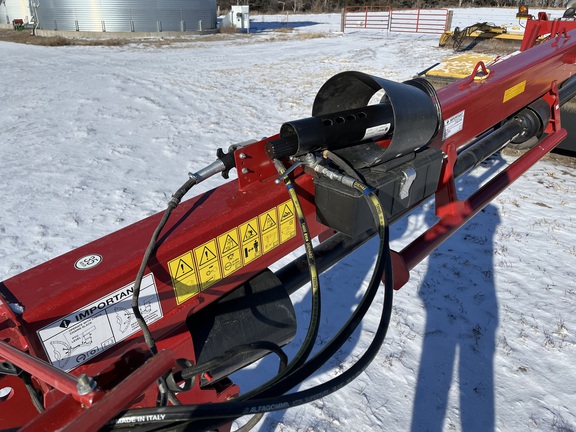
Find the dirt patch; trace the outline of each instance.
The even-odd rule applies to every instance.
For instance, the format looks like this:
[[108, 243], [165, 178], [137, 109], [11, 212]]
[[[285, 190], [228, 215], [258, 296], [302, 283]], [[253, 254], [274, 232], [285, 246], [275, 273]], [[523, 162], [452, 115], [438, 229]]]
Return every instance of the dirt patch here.
[[[19, 31], [8, 29], [0, 29], [0, 41], [42, 46], [121, 46], [133, 44], [162, 47], [163, 46], [172, 46], [176, 47], [182, 43], [195, 43], [245, 39], [249, 38], [250, 34], [240, 33], [220, 33], [200, 35], [192, 34], [184, 34], [181, 36], [161, 36], [150, 38], [129, 37], [125, 38], [74, 38], [59, 36], [34, 36], [30, 29]], [[295, 39], [300, 40], [322, 38], [329, 36], [322, 32], [314, 33], [294, 33], [292, 29], [281, 29], [273, 32], [274, 36], [270, 38], [260, 39], [255, 40], [255, 42], [260, 42], [284, 40], [291, 40]]]
[[78, 39], [66, 38], [59, 36], [46, 37], [34, 36], [30, 30], [17, 31], [12, 29], [0, 29], [0, 41], [42, 46], [66, 46], [71, 45], [94, 46], [119, 46], [137, 42], [129, 39], [124, 40], [118, 39], [95, 39], [91, 40], [85, 39]]
[[202, 42], [217, 41], [245, 36], [241, 33], [235, 34], [209, 34], [200, 36], [196, 35], [170, 36], [161, 36], [150, 38], [131, 37], [121, 38], [106, 38], [102, 37], [86, 38], [67, 37], [61, 36], [37, 36], [32, 34], [31, 30], [16, 31], [11, 29], [0, 29], [0, 41], [12, 42], [17, 43], [41, 46], [121, 46], [133, 44], [144, 45], [163, 46], [186, 42]]

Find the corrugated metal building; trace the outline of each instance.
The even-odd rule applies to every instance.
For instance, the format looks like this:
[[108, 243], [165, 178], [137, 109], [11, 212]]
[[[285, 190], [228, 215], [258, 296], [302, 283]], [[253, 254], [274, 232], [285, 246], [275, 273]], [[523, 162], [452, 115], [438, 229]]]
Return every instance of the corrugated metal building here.
[[174, 31], [204, 31], [216, 28], [216, 0], [32, 0], [38, 5], [36, 9], [39, 23], [39, 28], [47, 30], [86, 31], [103, 32], [151, 32]]
[[12, 24], [12, 21], [16, 19], [22, 19], [26, 23], [30, 22], [32, 18], [29, 6], [29, 0], [0, 0], [0, 23], [5, 24]]

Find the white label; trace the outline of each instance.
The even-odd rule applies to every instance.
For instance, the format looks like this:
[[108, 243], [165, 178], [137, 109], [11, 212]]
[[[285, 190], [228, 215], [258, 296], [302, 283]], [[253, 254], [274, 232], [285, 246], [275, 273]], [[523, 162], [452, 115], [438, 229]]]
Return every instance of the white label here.
[[[134, 283], [131, 283], [101, 298], [37, 331], [38, 336], [51, 363], [60, 370], [69, 371], [141, 330], [132, 311], [131, 305]], [[152, 273], [143, 277], [139, 298], [139, 309], [148, 325], [163, 317], [160, 301]]]
[[463, 125], [465, 112], [464, 110], [449, 118], [444, 121], [444, 129], [443, 138], [444, 140], [459, 132], [463, 129]]
[[95, 267], [101, 263], [103, 259], [102, 255], [96, 254], [92, 254], [83, 257], [77, 260], [74, 265], [76, 269], [81, 270], [87, 270]]
[[375, 137], [380, 137], [385, 135], [389, 132], [391, 124], [390, 123], [367, 128], [364, 136], [362, 140], [364, 140]]

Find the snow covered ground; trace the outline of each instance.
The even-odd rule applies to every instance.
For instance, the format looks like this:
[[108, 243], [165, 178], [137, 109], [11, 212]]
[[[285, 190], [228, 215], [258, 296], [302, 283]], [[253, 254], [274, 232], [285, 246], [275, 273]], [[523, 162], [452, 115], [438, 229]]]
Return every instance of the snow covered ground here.
[[[358, 70], [398, 81], [408, 79], [450, 53], [437, 48], [438, 36], [355, 31], [340, 32], [339, 14], [288, 16], [291, 32], [273, 31], [286, 26], [286, 15], [254, 17], [252, 35], [184, 41], [169, 45], [136, 44], [118, 47], [45, 47], [0, 43], [0, 101], [0, 191], [3, 201], [0, 228], [0, 281], [163, 209], [174, 191], [188, 175], [214, 160], [216, 149], [241, 141], [276, 134], [282, 122], [308, 116], [316, 92], [329, 77], [346, 70]], [[489, 431], [576, 431], [576, 283], [576, 170], [542, 161], [414, 270], [409, 283], [396, 294], [392, 325], [380, 355], [360, 378], [341, 391], [308, 405], [267, 415], [259, 427], [263, 431], [436, 431], [440, 430]], [[375, 256], [376, 244], [372, 241], [322, 276], [324, 309], [320, 339], [324, 340], [346, 319], [361, 294]], [[305, 386], [324, 381], [338, 373], [340, 363], [350, 366], [368, 344], [378, 322], [379, 310], [374, 310], [342, 352]], [[395, 250], [435, 221], [429, 205], [392, 226]], [[515, 10], [464, 9], [454, 11], [453, 27], [481, 21], [513, 24]], [[457, 183], [463, 195], [475, 188], [495, 167], [511, 163], [513, 157], [498, 157]], [[306, 323], [309, 297], [305, 289], [294, 296], [299, 318]], [[215, 177], [194, 189], [197, 194], [223, 182]], [[243, 388], [250, 388], [252, 378], [246, 371], [235, 378]], [[302, 338], [303, 328], [295, 340], [293, 352]], [[262, 368], [273, 371], [276, 365], [263, 363]]]

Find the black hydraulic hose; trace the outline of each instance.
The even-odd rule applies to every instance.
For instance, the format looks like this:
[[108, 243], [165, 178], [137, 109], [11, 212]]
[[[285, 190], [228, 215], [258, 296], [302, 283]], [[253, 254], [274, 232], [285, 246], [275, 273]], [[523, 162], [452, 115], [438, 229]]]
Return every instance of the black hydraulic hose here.
[[[292, 371], [296, 370], [305, 363], [314, 347], [320, 325], [321, 299], [320, 284], [312, 240], [304, 214], [292, 182], [286, 174], [286, 169], [281, 161], [275, 159], [274, 163], [280, 177], [283, 181], [293, 204], [298, 221], [305, 249], [306, 262], [312, 290], [312, 303], [310, 321], [305, 339], [300, 348], [290, 363], [283, 368], [275, 377], [256, 388], [236, 398], [236, 401], [246, 400], [269, 391], [279, 382], [283, 380], [288, 380], [292, 381], [291, 377]], [[239, 430], [243, 432], [251, 429], [263, 417], [260, 415], [255, 417]], [[205, 425], [203, 421], [201, 427], [209, 429], [234, 420], [234, 418], [219, 420], [218, 425], [209, 424]], [[200, 426], [195, 423], [195, 427]]]
[[176, 423], [186, 422], [208, 418], [221, 418], [238, 417], [246, 414], [278, 410], [282, 410], [311, 402], [334, 392], [340, 389], [355, 379], [371, 362], [377, 354], [384, 340], [390, 320], [392, 308], [392, 300], [393, 290], [391, 260], [387, 260], [386, 271], [385, 296], [380, 322], [374, 338], [367, 350], [357, 361], [354, 365], [340, 375], [318, 386], [295, 393], [272, 398], [237, 402], [229, 402], [218, 404], [206, 404], [191, 406], [163, 407], [131, 410], [124, 413], [115, 424], [109, 425], [114, 429], [125, 427], [133, 428], [142, 422], [138, 419], [147, 418], [146, 424], [155, 424], [159, 427]]
[[40, 413], [44, 412], [45, 410], [41, 397], [36, 389], [34, 388], [31, 377], [31, 374], [25, 371], [21, 371], [21, 376], [25, 386], [31, 398], [32, 403], [38, 411]]
[[[304, 342], [292, 360], [283, 371], [271, 380], [245, 394], [240, 396], [238, 400], [248, 399], [265, 391], [270, 389], [278, 382], [291, 376], [292, 371], [297, 369], [307, 360], [313, 348], [319, 330], [321, 309], [321, 297], [319, 275], [317, 270], [316, 261], [312, 240], [304, 214], [292, 182], [286, 175], [283, 180], [290, 197], [293, 203], [298, 220], [305, 249], [306, 262], [310, 279], [312, 294], [312, 303], [310, 321], [307, 333]], [[285, 168], [279, 160], [273, 160], [279, 175], [284, 176]]]
[[[287, 370], [268, 383], [240, 397], [236, 401], [246, 400], [255, 397], [261, 398], [277, 396], [282, 394], [294, 387], [308, 377], [326, 363], [348, 339], [359, 324], [367, 312], [379, 287], [383, 272], [382, 257], [385, 252], [389, 253], [388, 240], [388, 228], [383, 210], [375, 194], [360, 182], [356, 181], [354, 186], [364, 194], [368, 202], [377, 226], [381, 227], [380, 234], [381, 241], [377, 261], [369, 287], [361, 303], [348, 321], [339, 332], [316, 356], [293, 372]], [[360, 179], [357, 173], [340, 158], [335, 157], [333, 161], [345, 171], [352, 178], [356, 180]], [[293, 188], [288, 187], [297, 208], [299, 208], [298, 199]], [[310, 276], [317, 275], [316, 260], [314, 260], [314, 271], [310, 271]], [[332, 158], [336, 156], [329, 151], [325, 151], [323, 156]], [[276, 163], [279, 168], [279, 173], [283, 174], [283, 168], [277, 160]], [[308, 251], [305, 255], [308, 262], [308, 255], [315, 255], [314, 251]], [[288, 181], [287, 186], [291, 186]]]
[[[157, 241], [160, 233], [164, 227], [172, 212], [178, 205], [183, 197], [196, 183], [197, 179], [192, 176], [178, 189], [169, 202], [161, 220], [152, 235], [141, 262], [135, 281], [131, 305], [133, 313], [140, 328], [142, 330], [144, 339], [153, 356], [157, 354], [157, 348], [155, 342], [147, 324], [139, 309], [139, 298], [143, 276], [148, 262], [157, 245]], [[168, 387], [165, 377], [159, 377], [158, 383], [160, 394], [159, 405], [165, 405], [167, 399], [174, 405], [181, 404], [174, 394]]]
[[[311, 375], [329, 360], [346, 342], [360, 323], [368, 311], [379, 288], [386, 263], [391, 261], [389, 247], [389, 230], [385, 220], [384, 212], [375, 194], [365, 186], [356, 181], [355, 184], [366, 193], [370, 207], [379, 227], [380, 239], [380, 246], [376, 265], [367, 290], [358, 306], [351, 316], [338, 333], [317, 353], [304, 365], [285, 379], [276, 384], [274, 388], [259, 394], [258, 397], [268, 397], [274, 394], [281, 394], [291, 389]], [[377, 209], [373, 208], [376, 206], [380, 207]]]
[[383, 272], [385, 276], [385, 294], [380, 323], [375, 336], [368, 349], [352, 367], [337, 377], [310, 389], [286, 395], [254, 400], [228, 402], [220, 404], [202, 404], [204, 405], [167, 407], [132, 410], [126, 412], [110, 427], [117, 428], [125, 426], [133, 427], [141, 416], [163, 414], [153, 420], [167, 425], [176, 422], [186, 422], [210, 418], [214, 419], [238, 417], [247, 414], [279, 410], [307, 403], [325, 396], [340, 389], [358, 376], [371, 362], [381, 347], [389, 325], [392, 310], [393, 282], [392, 269], [389, 245], [389, 230], [384, 218], [384, 213], [375, 194], [369, 189], [357, 182], [355, 184], [365, 195], [370, 197], [371, 210], [378, 213], [379, 221], [380, 246], [376, 266], [368, 288], [361, 302], [343, 328], [323, 349], [292, 374], [291, 378], [296, 380], [290, 384], [283, 382], [276, 384], [272, 390], [275, 392], [288, 390], [309, 376], [328, 360], [347, 340], [368, 310], [379, 287]]
[[190, 177], [177, 191], [172, 197], [160, 221], [152, 235], [150, 241], [142, 259], [137, 275], [135, 280], [131, 306], [133, 312], [140, 327], [143, 332], [144, 338], [152, 354], [157, 354], [157, 349], [153, 338], [145, 320], [140, 312], [138, 303], [142, 280], [149, 259], [156, 247], [158, 238], [168, 219], [173, 210], [177, 207], [183, 197], [196, 183], [196, 177]]
[[[158, 225], [153, 233], [143, 256], [134, 284], [131, 307], [137, 322], [143, 334], [144, 339], [153, 356], [157, 354], [157, 350], [155, 342], [147, 324], [139, 309], [139, 299], [142, 280], [149, 260], [156, 248], [159, 235], [164, 227], [172, 212], [179, 204], [184, 196], [193, 186], [217, 173], [229, 170], [233, 165], [233, 157], [223, 154], [220, 150], [219, 154], [220, 158], [211, 164], [196, 173], [190, 175], [188, 180], [173, 194], [163, 215]], [[175, 396], [173, 392], [168, 388], [165, 377], [159, 377], [158, 384], [160, 393], [159, 404], [165, 404], [167, 399], [174, 405], [181, 404]]]

